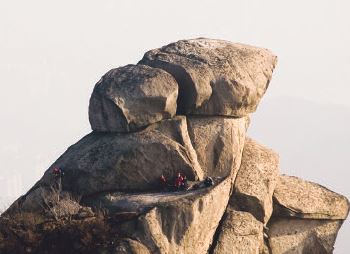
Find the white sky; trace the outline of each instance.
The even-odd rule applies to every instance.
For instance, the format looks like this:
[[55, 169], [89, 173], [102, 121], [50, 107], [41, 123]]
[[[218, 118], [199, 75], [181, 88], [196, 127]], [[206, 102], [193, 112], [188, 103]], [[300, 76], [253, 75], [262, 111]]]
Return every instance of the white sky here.
[[[266, 98], [270, 100], [284, 96], [294, 97], [326, 105], [337, 104], [350, 109], [349, 95], [350, 91], [350, 30], [349, 1], [331, 0], [286, 1], [270, 0], [215, 1], [201, 0], [179, 0], [175, 1], [155, 0], [142, 1], [94, 0], [62, 0], [58, 1], [44, 0], [0, 0], [0, 117], [1, 121], [0, 144], [1, 175], [7, 177], [15, 172], [23, 175], [23, 191], [33, 184], [47, 167], [71, 144], [90, 131], [87, 114], [88, 100], [94, 85], [104, 73], [112, 68], [139, 61], [145, 51], [184, 38], [206, 37], [223, 39], [265, 47], [270, 49], [279, 56], [279, 62]], [[342, 242], [338, 243], [336, 253], [350, 249], [350, 243], [345, 242], [346, 237], [342, 236]], [[331, 169], [328, 174], [334, 174], [336, 169]], [[348, 150], [347, 145], [338, 148]], [[286, 137], [285, 142], [293, 142]], [[346, 224], [348, 235], [350, 226]]]

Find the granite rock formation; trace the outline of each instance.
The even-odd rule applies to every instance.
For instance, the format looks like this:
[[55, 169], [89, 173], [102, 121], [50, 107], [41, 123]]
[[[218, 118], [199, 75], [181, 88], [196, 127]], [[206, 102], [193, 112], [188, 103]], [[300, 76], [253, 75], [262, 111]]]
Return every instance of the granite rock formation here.
[[151, 50], [145, 54], [140, 63], [165, 70], [174, 76], [178, 83], [180, 88], [178, 101], [178, 109], [180, 113], [203, 115], [220, 115], [241, 117], [256, 110], [257, 105], [268, 87], [272, 74], [274, 68], [277, 62], [277, 58], [268, 50], [247, 45], [218, 40], [200, 38], [193, 40], [182, 40], [165, 46], [159, 49]]
[[0, 253], [54, 253], [166, 254], [171, 253], [188, 254], [218, 254], [241, 253], [251, 254], [316, 253], [332, 253], [338, 231], [349, 212], [349, 202], [346, 198], [319, 185], [296, 178], [279, 174], [279, 155], [245, 135], [250, 122], [249, 115], [255, 111], [270, 82], [277, 59], [269, 50], [227, 41], [200, 38], [180, 41], [147, 52], [138, 64], [121, 67], [108, 71], [95, 86], [90, 99], [89, 114], [92, 132], [67, 149], [46, 171], [41, 179], [25, 194], [17, 199], [0, 217]]
[[225, 254], [244, 253], [253, 253], [257, 254], [261, 253], [263, 246], [264, 239], [263, 238], [263, 223], [262, 223], [255, 219], [253, 215], [247, 212], [233, 210], [233, 209], [229, 207], [226, 212], [223, 223], [221, 227], [221, 231], [214, 250], [213, 253]]
[[240, 210], [249, 212], [255, 216], [260, 221], [266, 224], [270, 218], [273, 208], [272, 198], [277, 182], [279, 179], [279, 158], [277, 154], [271, 150], [261, 145], [247, 137], [244, 147], [242, 158], [242, 162], [234, 186], [234, 193], [231, 197], [231, 203], [236, 206], [238, 206]]
[[178, 85], [172, 76], [166, 72], [158, 69], [142, 65], [128, 65], [126, 66], [114, 69], [106, 73], [96, 85], [91, 96], [89, 107], [89, 119], [93, 130], [104, 132], [126, 132], [138, 130], [160, 120], [172, 118], [176, 112], [176, 100], [178, 96]]

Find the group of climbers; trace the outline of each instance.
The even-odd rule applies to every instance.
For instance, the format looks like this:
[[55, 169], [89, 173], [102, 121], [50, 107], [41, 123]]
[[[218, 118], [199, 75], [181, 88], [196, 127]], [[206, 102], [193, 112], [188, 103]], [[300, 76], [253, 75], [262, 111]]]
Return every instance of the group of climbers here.
[[[175, 178], [171, 181], [167, 181], [169, 180], [162, 174], [159, 180], [160, 184], [160, 187], [162, 191], [182, 191], [192, 189], [197, 189], [203, 187], [209, 187], [214, 185], [214, 181], [211, 177], [207, 177], [201, 182], [194, 183], [191, 185], [188, 184], [188, 181], [186, 175], [182, 174], [179, 172]], [[54, 176], [57, 181], [56, 181], [59, 186], [59, 189], [61, 189], [61, 180], [64, 175], [65, 174], [63, 169], [59, 167], [55, 167], [52, 171], [52, 175]]]
[[176, 177], [172, 181], [168, 181], [168, 179], [162, 174], [159, 180], [160, 184], [160, 187], [162, 191], [182, 191], [192, 189], [197, 189], [203, 187], [209, 187], [214, 185], [214, 180], [210, 177], [206, 177], [203, 182], [193, 183], [193, 185], [188, 184], [188, 181], [186, 175], [179, 173], [178, 173]]
[[169, 182], [163, 174], [161, 175], [160, 180], [160, 186], [163, 191], [167, 191], [171, 190], [176, 191], [183, 190], [187, 190], [188, 186], [187, 177], [184, 175], [180, 173], [179, 172], [173, 181], [174, 182]]

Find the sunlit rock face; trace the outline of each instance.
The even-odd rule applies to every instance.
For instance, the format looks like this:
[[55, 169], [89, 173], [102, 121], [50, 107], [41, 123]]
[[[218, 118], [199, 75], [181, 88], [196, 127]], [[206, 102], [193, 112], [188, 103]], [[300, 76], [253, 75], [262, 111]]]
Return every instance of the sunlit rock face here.
[[288, 254], [332, 253], [338, 230], [350, 211], [347, 198], [319, 185], [291, 176], [280, 175], [278, 154], [246, 135], [251, 113], [255, 111], [270, 82], [277, 59], [269, 50], [227, 41], [200, 38], [175, 42], [160, 48], [148, 51], [138, 64], [116, 68], [107, 72], [95, 86], [90, 99], [89, 118], [93, 131], [71, 146], [48, 168], [41, 179], [24, 195], [18, 198], [0, 218], [0, 253], [55, 253], [186, 254], [232, 254], [236, 253], [255, 254]]
[[219, 115], [241, 117], [255, 111], [258, 104], [267, 89], [272, 76], [273, 70], [277, 62], [277, 57], [268, 50], [238, 43], [234, 43], [226, 41], [201, 38], [200, 39], [182, 40], [165, 46], [158, 49], [151, 50], [146, 53], [140, 63], [165, 70], [174, 76], [178, 83], [180, 89], [178, 101], [178, 112], [186, 114], [207, 115]]

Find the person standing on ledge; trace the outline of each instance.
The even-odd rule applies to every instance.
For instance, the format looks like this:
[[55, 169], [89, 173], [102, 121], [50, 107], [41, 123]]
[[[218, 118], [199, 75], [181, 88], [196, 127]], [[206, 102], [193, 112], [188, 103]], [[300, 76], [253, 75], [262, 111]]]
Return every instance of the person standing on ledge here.
[[182, 175], [180, 174], [182, 173], [178, 173], [178, 174], [175, 180], [175, 188], [176, 190], [180, 190], [182, 187], [184, 183], [184, 179]]
[[52, 170], [52, 174], [54, 175], [55, 181], [56, 186], [57, 184], [57, 189], [59, 193], [62, 191], [62, 177], [64, 176], [64, 172], [62, 168], [56, 167]]
[[167, 181], [164, 175], [162, 174], [159, 180], [161, 189], [162, 191], [166, 191], [168, 186], [167, 185]]

